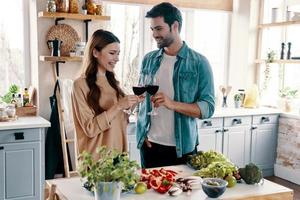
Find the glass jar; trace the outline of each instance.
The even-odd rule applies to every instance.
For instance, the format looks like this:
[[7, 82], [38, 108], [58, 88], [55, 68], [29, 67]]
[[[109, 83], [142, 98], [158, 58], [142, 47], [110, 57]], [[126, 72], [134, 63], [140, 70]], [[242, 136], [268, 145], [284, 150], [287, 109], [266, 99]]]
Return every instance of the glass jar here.
[[7, 116], [6, 109], [4, 107], [0, 107], [0, 121], [3, 121], [8, 119], [8, 114]]
[[53, 12], [51, 13], [56, 12], [56, 5], [55, 0], [49, 0], [47, 1], [46, 10], [48, 12]]
[[16, 114], [16, 109], [14, 104], [8, 104], [6, 108], [6, 113], [9, 118], [14, 118]]

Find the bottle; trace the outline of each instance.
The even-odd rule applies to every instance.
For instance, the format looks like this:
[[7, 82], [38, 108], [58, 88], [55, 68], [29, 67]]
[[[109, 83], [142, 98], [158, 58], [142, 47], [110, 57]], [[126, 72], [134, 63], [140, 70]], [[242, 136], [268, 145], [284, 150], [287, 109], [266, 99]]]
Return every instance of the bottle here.
[[26, 88], [24, 88], [23, 99], [23, 106], [25, 106], [29, 104], [29, 96], [28, 89]]
[[16, 101], [17, 99], [17, 107], [22, 107], [23, 105], [22, 97], [21, 94], [18, 94]]
[[14, 105], [16, 108], [17, 106], [17, 100], [15, 94], [12, 94], [12, 98], [10, 103]]

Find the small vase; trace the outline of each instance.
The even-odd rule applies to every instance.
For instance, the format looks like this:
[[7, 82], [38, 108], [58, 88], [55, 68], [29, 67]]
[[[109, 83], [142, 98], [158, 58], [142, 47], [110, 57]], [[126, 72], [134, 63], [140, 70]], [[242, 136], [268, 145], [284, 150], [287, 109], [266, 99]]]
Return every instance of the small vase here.
[[98, 182], [98, 187], [96, 187], [95, 196], [95, 200], [120, 200], [120, 196], [122, 189], [122, 183], [120, 182], [100, 182], [99, 184]]

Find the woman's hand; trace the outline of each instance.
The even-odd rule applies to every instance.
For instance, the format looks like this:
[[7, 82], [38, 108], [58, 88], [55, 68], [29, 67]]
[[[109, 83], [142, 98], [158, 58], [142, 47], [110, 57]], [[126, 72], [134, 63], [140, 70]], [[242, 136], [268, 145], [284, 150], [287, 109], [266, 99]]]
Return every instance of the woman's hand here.
[[124, 97], [119, 100], [118, 105], [119, 109], [121, 110], [128, 109], [139, 102], [140, 102], [139, 97], [135, 95], [128, 95]]

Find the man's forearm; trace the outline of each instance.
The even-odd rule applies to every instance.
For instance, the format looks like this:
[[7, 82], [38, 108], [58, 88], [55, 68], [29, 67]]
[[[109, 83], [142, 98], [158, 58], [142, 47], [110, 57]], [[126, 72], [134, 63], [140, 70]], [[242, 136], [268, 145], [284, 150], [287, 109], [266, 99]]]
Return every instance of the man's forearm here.
[[188, 116], [197, 118], [201, 118], [201, 111], [199, 107], [196, 103], [190, 103], [192, 104], [179, 102], [175, 101], [172, 101], [171, 108], [173, 110], [177, 112]]

